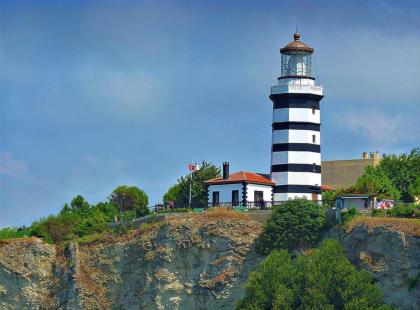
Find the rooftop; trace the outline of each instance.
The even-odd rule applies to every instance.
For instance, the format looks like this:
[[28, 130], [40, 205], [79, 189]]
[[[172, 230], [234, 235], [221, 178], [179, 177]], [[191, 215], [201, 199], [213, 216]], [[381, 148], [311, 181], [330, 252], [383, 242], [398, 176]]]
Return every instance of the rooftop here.
[[304, 43], [300, 41], [300, 35], [297, 31], [293, 36], [295, 40], [289, 43], [284, 47], [280, 49], [281, 54], [296, 53], [307, 53], [312, 54], [315, 50]]
[[223, 177], [214, 178], [206, 181], [204, 183], [208, 185], [224, 184], [239, 183], [245, 182], [246, 183], [260, 184], [267, 185], [274, 185], [276, 184], [269, 179], [259, 174], [251, 172], [240, 171], [232, 174], [230, 174], [228, 179], [223, 179]]

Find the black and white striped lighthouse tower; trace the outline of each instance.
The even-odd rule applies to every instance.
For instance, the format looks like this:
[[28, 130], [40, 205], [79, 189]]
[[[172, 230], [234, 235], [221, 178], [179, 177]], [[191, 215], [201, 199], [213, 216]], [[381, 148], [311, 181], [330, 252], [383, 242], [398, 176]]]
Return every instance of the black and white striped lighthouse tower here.
[[320, 136], [320, 101], [323, 97], [323, 87], [315, 85], [315, 79], [312, 74], [312, 56], [314, 49], [300, 41], [300, 34], [296, 32], [293, 36], [295, 40], [280, 49], [281, 57], [281, 75], [278, 79], [278, 85], [272, 86], [270, 98], [273, 103], [271, 174], [272, 180], [275, 184], [273, 201], [282, 201], [297, 197], [317, 200], [321, 200], [321, 159]]

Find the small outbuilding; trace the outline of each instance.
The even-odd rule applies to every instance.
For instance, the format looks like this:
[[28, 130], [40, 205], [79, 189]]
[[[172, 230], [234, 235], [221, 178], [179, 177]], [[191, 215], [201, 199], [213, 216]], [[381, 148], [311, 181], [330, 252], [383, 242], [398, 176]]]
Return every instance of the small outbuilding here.
[[342, 195], [337, 197], [335, 201], [335, 207], [338, 209], [346, 209], [355, 208], [360, 210], [361, 209], [367, 209], [371, 206], [372, 202], [372, 198], [368, 195], [358, 194], [348, 194], [346, 195]]
[[231, 174], [229, 174], [229, 163], [224, 162], [223, 165], [223, 176], [205, 181], [206, 189], [207, 187], [208, 207], [218, 206], [256, 208], [263, 209], [270, 208], [272, 204], [274, 183], [266, 175], [250, 172], [242, 171]]

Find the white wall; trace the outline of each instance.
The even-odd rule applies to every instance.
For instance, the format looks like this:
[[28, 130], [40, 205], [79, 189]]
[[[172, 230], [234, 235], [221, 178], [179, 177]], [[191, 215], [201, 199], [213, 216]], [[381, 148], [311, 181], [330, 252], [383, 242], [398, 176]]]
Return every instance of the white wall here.
[[[290, 199], [298, 198], [302, 198], [310, 200], [312, 200], [312, 194], [310, 193], [275, 193], [274, 196], [274, 201], [286, 201]], [[320, 194], [317, 195], [317, 200], [322, 200], [322, 195]]]
[[273, 122], [283, 122], [292, 121], [305, 122], [320, 123], [320, 110], [315, 110], [315, 114], [312, 114], [312, 108], [286, 108], [282, 109], [273, 109]]
[[241, 203], [242, 199], [242, 183], [239, 183], [235, 184], [213, 185], [209, 185], [208, 190], [208, 201], [209, 203], [213, 203], [212, 199], [213, 199], [212, 193], [215, 191], [219, 191], [219, 201], [220, 203], [231, 202], [232, 200], [232, 191], [234, 190], [238, 190], [239, 192], [239, 200]]
[[294, 163], [311, 164], [316, 163], [314, 164], [320, 165], [321, 163], [321, 154], [319, 153], [314, 152], [292, 151], [285, 151], [283, 152], [273, 152], [272, 155], [272, 162], [271, 160], [272, 165], [279, 164]]
[[[320, 144], [320, 132], [318, 131], [302, 130], [274, 130], [272, 136], [272, 142], [273, 144], [278, 143], [302, 143]], [[312, 137], [314, 134], [316, 139], [314, 143], [312, 141]]]
[[280, 185], [288, 184], [301, 185], [314, 185], [321, 186], [321, 173], [303, 172], [293, 172], [287, 171], [289, 172], [272, 172], [272, 180], [275, 184]]
[[263, 193], [263, 197], [264, 201], [271, 201], [272, 199], [272, 190], [273, 190], [272, 186], [255, 184], [247, 184], [247, 198], [246, 198], [248, 202], [253, 202], [254, 200], [254, 192], [257, 191], [262, 191]]

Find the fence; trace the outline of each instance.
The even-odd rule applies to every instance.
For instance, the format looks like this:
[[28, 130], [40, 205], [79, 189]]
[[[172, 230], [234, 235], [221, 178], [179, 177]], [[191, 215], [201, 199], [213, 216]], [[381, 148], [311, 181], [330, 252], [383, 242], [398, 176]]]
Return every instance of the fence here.
[[[221, 207], [237, 209], [257, 210], [261, 210], [270, 209], [274, 206], [282, 204], [290, 200], [287, 200], [283, 201], [259, 201], [255, 202], [255, 201], [246, 202], [245, 204], [241, 202], [235, 203], [230, 202], [208, 203], [207, 208], [217, 207]], [[327, 205], [331, 208], [333, 202], [329, 200], [315, 200], [311, 202], [314, 202], [320, 204]]]

